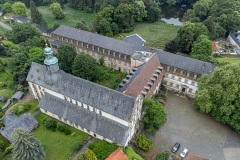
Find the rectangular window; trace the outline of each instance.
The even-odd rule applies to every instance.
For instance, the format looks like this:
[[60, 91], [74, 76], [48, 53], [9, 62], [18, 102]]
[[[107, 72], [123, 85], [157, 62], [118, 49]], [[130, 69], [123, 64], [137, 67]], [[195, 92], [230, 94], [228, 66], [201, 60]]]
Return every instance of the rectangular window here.
[[66, 42], [68, 42], [68, 39], [66, 37]]
[[92, 50], [94, 50], [94, 46], [92, 46]]
[[167, 66], [167, 71], [171, 70], [170, 69], [170, 66]]
[[189, 71], [187, 74], [187, 77], [191, 76], [190, 75]]
[[198, 78], [197, 77], [196, 73], [194, 76], [194, 79]]
[[73, 40], [71, 40], [72, 45], [73, 44]]
[[188, 83], [188, 81], [189, 80], [185, 79], [185, 83]]
[[60, 40], [59, 36], [57, 36], [57, 40]]
[[195, 84], [195, 82], [193, 80], [192, 83], [193, 87]]
[[115, 56], [115, 51], [113, 54], [114, 58]]
[[177, 69], [178, 68], [174, 68], [173, 73], [175, 74]]
[[105, 49], [103, 49], [103, 53], [105, 53]]
[[64, 38], [62, 36], [62, 41], [64, 41]]
[[180, 75], [184, 74], [183, 73], [182, 69], [180, 72]]

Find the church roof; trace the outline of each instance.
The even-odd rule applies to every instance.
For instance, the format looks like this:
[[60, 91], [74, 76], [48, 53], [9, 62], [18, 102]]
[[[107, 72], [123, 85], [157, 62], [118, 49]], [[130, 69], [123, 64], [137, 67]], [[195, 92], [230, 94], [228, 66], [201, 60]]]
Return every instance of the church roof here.
[[56, 30], [51, 33], [54, 34], [72, 39], [83, 42], [107, 49], [117, 52], [132, 56], [131, 55], [136, 51], [147, 51], [150, 49], [149, 48], [139, 45], [134, 45], [123, 41], [108, 37], [98, 34], [70, 27], [61, 25], [61, 26], [56, 29]]
[[[49, 74], [47, 71], [45, 66], [37, 63], [33, 62], [27, 77], [27, 81], [41, 86], [48, 89], [76, 100], [103, 111], [126, 121], [130, 121], [135, 101], [135, 98], [133, 97], [108, 88], [74, 76], [66, 73], [64, 71], [60, 70], [57, 72]], [[56, 83], [50, 83], [45, 79], [51, 79]]]
[[128, 127], [114, 121], [108, 118], [106, 118], [100, 115], [76, 105], [69, 102], [61, 99], [49, 94], [46, 92], [42, 99], [41, 99], [39, 103], [39, 107], [48, 111], [56, 115], [80, 126], [86, 129], [94, 132], [121, 145], [125, 145], [128, 135]]
[[179, 55], [167, 52], [161, 50], [155, 49], [156, 54], [157, 53], [161, 64], [165, 64], [166, 65], [171, 66], [195, 73], [200, 74], [211, 74], [213, 71], [215, 67], [215, 65], [211, 64], [211, 63], [198, 60], [192, 58]]

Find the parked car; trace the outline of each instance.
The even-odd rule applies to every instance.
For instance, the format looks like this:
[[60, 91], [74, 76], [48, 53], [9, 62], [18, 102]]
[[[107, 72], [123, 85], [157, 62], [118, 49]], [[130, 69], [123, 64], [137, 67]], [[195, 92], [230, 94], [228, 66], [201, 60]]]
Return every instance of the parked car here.
[[179, 143], [175, 143], [175, 144], [172, 149], [171, 151], [174, 153], [176, 153], [180, 147], [180, 144]]
[[183, 159], [186, 155], [187, 155], [188, 151], [189, 150], [185, 148], [180, 155]]

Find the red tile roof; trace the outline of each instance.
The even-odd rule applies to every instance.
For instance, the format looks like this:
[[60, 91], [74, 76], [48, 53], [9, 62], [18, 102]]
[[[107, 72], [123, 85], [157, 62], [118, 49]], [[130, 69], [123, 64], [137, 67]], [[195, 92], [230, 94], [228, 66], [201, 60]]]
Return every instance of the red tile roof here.
[[204, 158], [196, 155], [190, 154], [188, 154], [185, 159], [186, 160], [210, 160], [208, 158]]
[[128, 160], [128, 158], [122, 150], [118, 149], [117, 149], [109, 155], [105, 160]]
[[212, 49], [215, 51], [219, 51], [220, 50], [218, 44], [217, 43], [213, 41], [212, 44]]
[[[136, 97], [139, 95], [137, 94], [141, 94], [141, 90], [142, 91], [147, 93], [145, 97], [146, 98], [148, 98], [152, 96], [154, 91], [159, 83], [161, 82], [163, 75], [163, 73], [161, 73], [155, 81], [156, 82], [152, 83], [151, 78], [154, 78], [153, 74], [156, 74], [157, 76], [156, 70], [158, 70], [158, 67], [161, 67], [159, 59], [157, 55], [158, 54], [154, 54], [146, 63], [143, 69], [142, 70], [133, 81], [130, 85], [123, 93]], [[149, 87], [148, 82], [151, 82], [152, 84], [148, 92], [144, 87]]]

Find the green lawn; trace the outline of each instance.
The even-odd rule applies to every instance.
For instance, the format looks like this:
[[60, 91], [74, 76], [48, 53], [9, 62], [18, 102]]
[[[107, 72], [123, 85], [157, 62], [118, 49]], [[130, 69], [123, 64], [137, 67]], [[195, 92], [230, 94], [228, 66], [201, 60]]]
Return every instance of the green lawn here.
[[146, 40], [146, 44], [145, 45], [149, 47], [159, 48], [163, 49], [165, 44], [176, 37], [179, 26], [175, 26], [170, 24], [168, 24], [160, 20], [158, 22], [152, 23], [147, 23], [143, 22], [139, 23], [136, 23], [134, 27], [134, 31], [129, 33], [121, 33], [121, 35], [115, 38], [122, 39], [127, 35], [136, 34], [136, 33], [139, 35], [144, 39]]
[[216, 60], [220, 62], [220, 63], [224, 62], [233, 63], [239, 63], [240, 61], [240, 57], [220, 57], [216, 58], [213, 58]]
[[73, 151], [71, 147], [74, 142], [77, 141], [83, 142], [88, 136], [88, 135], [76, 129], [72, 128], [71, 127], [72, 134], [68, 135], [65, 135], [64, 133], [57, 131], [54, 132], [46, 129], [43, 125], [43, 121], [44, 119], [48, 119], [49, 117], [41, 113], [39, 113], [35, 118], [38, 120], [39, 124], [39, 128], [33, 131], [34, 134], [40, 141], [45, 148], [46, 156], [46, 160], [67, 160], [71, 155], [71, 154]]
[[135, 159], [138, 160], [142, 160], [143, 158], [135, 152], [132, 148], [133, 147], [126, 147], [125, 152], [125, 153], [127, 156], [129, 160]]
[[[73, 10], [75, 9], [70, 8], [66, 5], [65, 5], [63, 10], [65, 14], [65, 18], [60, 20], [55, 19], [49, 7], [50, 6], [42, 6], [38, 7], [39, 12], [41, 12], [43, 16], [44, 19], [46, 20], [49, 27], [53, 26], [56, 23], [58, 23], [62, 25], [65, 25], [74, 27], [76, 24], [78, 22], [83, 18], [88, 25], [91, 26], [92, 26], [93, 16], [93, 14], [90, 14], [83, 11]], [[28, 17], [30, 17], [30, 9], [28, 9], [27, 12]]]

